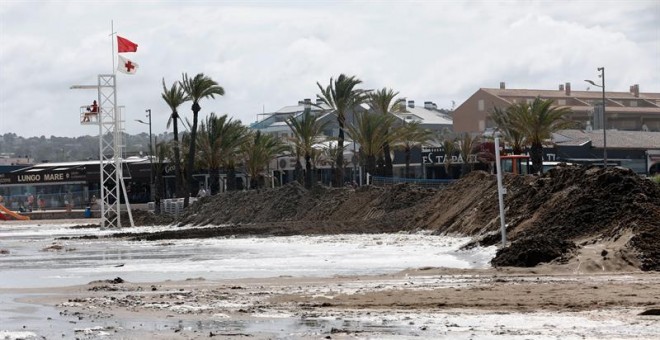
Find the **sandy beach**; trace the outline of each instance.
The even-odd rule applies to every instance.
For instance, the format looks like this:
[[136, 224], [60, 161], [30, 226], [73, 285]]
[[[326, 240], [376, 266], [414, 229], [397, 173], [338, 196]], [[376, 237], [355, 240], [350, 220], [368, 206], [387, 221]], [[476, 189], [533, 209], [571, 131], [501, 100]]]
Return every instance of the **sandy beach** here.
[[[462, 338], [509, 338], [524, 334], [535, 338], [572, 337], [653, 339], [660, 329], [660, 277], [657, 273], [545, 274], [529, 270], [504, 271], [428, 268], [420, 270], [409, 270], [390, 275], [317, 278], [280, 277], [276, 278], [210, 281], [199, 279], [146, 283], [102, 281], [74, 287], [13, 290], [13, 293], [30, 294], [20, 302], [57, 307], [63, 317], [75, 318], [72, 325], [82, 335], [92, 338], [106, 335], [121, 338], [188, 339], [207, 338], [212, 335], [224, 338], [334, 338]], [[300, 327], [286, 326], [285, 319], [318, 324], [299, 333]], [[608, 331], [581, 321], [617, 323], [617, 327]], [[529, 322], [543, 321], [543, 327], [526, 328], [522, 320]], [[283, 323], [273, 329], [260, 323]], [[495, 318], [489, 322], [472, 323], [481, 318]]]
[[[396, 339], [420, 338], [473, 339], [477, 338], [526, 339], [586, 338], [653, 339], [660, 331], [660, 273], [635, 270], [610, 272], [605, 269], [603, 256], [585, 252], [570, 263], [541, 265], [534, 268], [488, 268], [478, 254], [493, 254], [489, 249], [457, 250], [464, 239], [444, 241], [444, 237], [419, 234], [246, 238], [160, 242], [141, 242], [112, 239], [59, 239], [60, 235], [105, 235], [99, 229], [69, 228], [83, 221], [45, 221], [33, 226], [19, 221], [0, 232], [0, 243], [10, 249], [0, 260], [4, 272], [13, 275], [0, 280], [3, 322], [0, 335], [8, 339], [69, 338], [165, 339], [240, 338], [267, 339]], [[231, 252], [231, 261], [254, 268], [237, 278], [222, 278], [233, 269], [214, 258], [216, 252], [228, 246], [223, 241], [245, 247], [246, 252]], [[299, 274], [255, 276], [264, 268], [274, 266], [281, 261], [288, 267], [301, 267]], [[183, 271], [187, 278], [157, 269], [162, 261], [172, 261], [159, 266], [183, 268], [200, 262], [207, 271]], [[28, 267], [21, 255], [37, 263], [67, 263], [55, 271], [60, 281], [42, 280], [53, 275], [52, 269]], [[421, 265], [420, 260], [434, 258], [466, 268], [446, 268]], [[97, 257], [98, 249], [113, 245], [123, 250], [120, 258], [105, 250], [102, 257]], [[392, 267], [383, 267], [384, 274], [362, 274], [384, 261]], [[154, 252], [164, 247], [179, 258], [169, 260]], [[338, 262], [335, 266], [323, 267], [324, 274], [307, 267], [323, 263]], [[99, 275], [107, 278], [79, 284], [69, 284]], [[165, 279], [155, 281], [141, 280], [152, 272]], [[152, 268], [147, 270], [139, 265], [146, 255], [157, 257], [144, 259]], [[62, 249], [44, 251], [54, 240]], [[81, 253], [97, 262], [89, 263], [79, 260]], [[269, 247], [280, 248], [276, 253], [268, 252]], [[162, 227], [146, 227], [154, 233]], [[13, 255], [23, 264], [12, 262]], [[402, 269], [396, 271], [398, 258]], [[371, 256], [370, 262], [361, 262]]]

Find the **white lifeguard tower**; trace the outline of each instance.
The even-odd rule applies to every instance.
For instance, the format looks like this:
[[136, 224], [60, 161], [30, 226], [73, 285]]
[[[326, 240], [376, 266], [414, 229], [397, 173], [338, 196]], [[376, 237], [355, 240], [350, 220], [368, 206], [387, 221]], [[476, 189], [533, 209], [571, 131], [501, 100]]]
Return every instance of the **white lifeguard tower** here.
[[116, 75], [112, 74], [99, 74], [97, 85], [73, 85], [70, 89], [96, 89], [98, 93], [97, 103], [98, 107], [97, 112], [93, 112], [93, 108], [86, 106], [80, 106], [80, 125], [97, 125], [99, 130], [100, 184], [101, 208], [101, 228], [122, 228], [120, 196], [123, 192], [125, 207], [129, 217], [130, 227], [134, 225], [123, 176], [123, 126], [124, 121], [122, 117], [120, 107], [117, 106]]

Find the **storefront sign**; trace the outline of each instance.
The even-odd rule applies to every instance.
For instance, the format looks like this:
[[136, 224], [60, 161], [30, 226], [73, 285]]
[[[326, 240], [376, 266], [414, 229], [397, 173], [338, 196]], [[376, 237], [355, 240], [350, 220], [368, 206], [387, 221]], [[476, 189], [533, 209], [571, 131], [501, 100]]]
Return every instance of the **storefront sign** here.
[[58, 171], [52, 170], [44, 170], [37, 173], [10, 173], [0, 174], [0, 184], [6, 185], [17, 184], [40, 184], [47, 183], [70, 182], [86, 181], [86, 176], [84, 169], [71, 169], [69, 170]]
[[[462, 164], [466, 162], [460, 154], [451, 155], [451, 156], [445, 154], [444, 148], [429, 148], [422, 151], [422, 160], [423, 164], [443, 164], [447, 163], [456, 164]], [[468, 157], [468, 163], [478, 163], [477, 154], [470, 154]]]

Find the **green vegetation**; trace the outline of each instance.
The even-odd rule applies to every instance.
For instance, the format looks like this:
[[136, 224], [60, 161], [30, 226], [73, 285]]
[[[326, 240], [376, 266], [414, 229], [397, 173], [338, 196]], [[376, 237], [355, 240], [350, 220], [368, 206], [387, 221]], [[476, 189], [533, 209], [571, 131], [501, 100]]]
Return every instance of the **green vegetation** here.
[[[338, 148], [343, 150], [344, 146], [346, 123], [346, 116], [349, 112], [353, 112], [356, 107], [365, 102], [367, 91], [355, 88], [363, 82], [354, 76], [348, 77], [342, 73], [336, 80], [330, 79], [329, 85], [325, 88], [317, 81], [317, 85], [322, 94], [317, 94], [317, 98], [330, 107], [336, 114], [339, 127], [338, 142]], [[344, 165], [343, 154], [339, 153], [337, 156], [334, 186], [339, 186], [343, 185], [344, 171]]]
[[395, 136], [389, 132], [395, 121], [394, 116], [390, 115], [375, 114], [367, 112], [357, 114], [356, 125], [348, 125], [349, 134], [352, 139], [360, 145], [360, 154], [366, 159], [366, 171], [371, 174], [376, 174], [376, 158], [383, 153], [385, 145], [388, 145], [394, 141]]
[[[13, 133], [0, 134], [0, 150], [3, 156], [31, 159], [38, 163], [47, 162], [65, 162], [91, 160], [99, 161], [99, 142], [98, 135], [93, 136], [65, 137], [50, 136], [30, 137], [22, 137]], [[126, 146], [125, 153], [126, 157], [142, 155], [147, 155], [149, 152], [149, 133], [143, 133], [132, 135], [123, 133], [122, 138]], [[153, 135], [161, 141], [172, 140], [173, 136], [172, 133], [162, 133]]]
[[203, 169], [207, 169], [210, 177], [210, 186], [211, 194], [216, 194], [219, 190], [219, 170], [224, 167], [228, 174], [232, 174], [230, 179], [228, 175], [228, 182], [234, 184], [231, 190], [235, 190], [235, 167], [240, 145], [247, 139], [247, 128], [241, 124], [241, 121], [234, 121], [226, 115], [218, 117], [212, 112], [200, 125], [199, 138], [197, 139], [198, 159], [197, 166]]
[[652, 180], [656, 183], [660, 185], [660, 174], [658, 175], [656, 175], [652, 177]]
[[496, 108], [492, 115], [494, 121], [506, 140], [514, 147], [514, 151], [522, 145], [526, 145], [530, 146], [530, 156], [532, 163], [532, 173], [543, 173], [542, 154], [543, 142], [551, 138], [553, 132], [563, 129], [571, 128], [575, 126], [575, 122], [569, 120], [568, 117], [571, 111], [568, 107], [552, 107], [554, 101], [550, 99], [545, 100], [537, 97], [531, 104], [523, 103], [514, 103], [505, 111]]
[[241, 151], [245, 168], [248, 175], [248, 187], [251, 189], [256, 189], [264, 187], [264, 181], [263, 170], [268, 166], [269, 162], [279, 154], [287, 149], [286, 145], [283, 142], [272, 135], [263, 134], [259, 131], [255, 132], [250, 132], [246, 141], [241, 146]]
[[412, 177], [410, 170], [411, 151], [415, 147], [427, 144], [433, 140], [433, 133], [430, 131], [422, 128], [418, 122], [413, 122], [405, 123], [405, 122], [397, 129], [395, 138], [394, 147], [398, 149], [402, 149], [405, 153], [405, 177]]
[[292, 141], [297, 155], [304, 155], [305, 163], [305, 187], [310, 189], [316, 181], [312, 169], [312, 160], [314, 152], [314, 145], [322, 141], [322, 135], [323, 131], [327, 126], [329, 122], [322, 122], [318, 120], [318, 117], [312, 114], [310, 108], [306, 108], [300, 117], [292, 116], [287, 119], [286, 123], [292, 131], [293, 135]]
[[[393, 113], [405, 112], [405, 101], [402, 106], [395, 98], [400, 93], [390, 89], [385, 88], [368, 93], [367, 98], [368, 103], [374, 113], [385, 116], [389, 116]], [[390, 144], [392, 141], [390, 137], [386, 135], [382, 150], [384, 166], [384, 172], [378, 175], [383, 175], [390, 178], [393, 174], [393, 167], [392, 158], [390, 152]], [[384, 133], [387, 135], [391, 134], [392, 125], [385, 129]]]
[[[217, 96], [223, 96], [225, 92], [223, 88], [216, 82], [202, 73], [198, 73], [194, 78], [189, 78], [187, 74], [183, 74], [182, 79], [179, 83], [180, 86], [186, 94], [186, 99], [193, 102], [191, 108], [193, 114], [193, 118], [190, 136], [189, 150], [188, 155], [191, 155], [186, 163], [187, 193], [194, 189], [193, 186], [194, 183], [193, 174], [196, 152], [197, 129], [198, 121], [198, 115], [201, 109], [199, 104], [200, 100], [207, 98], [213, 99]], [[185, 195], [184, 208], [188, 205], [189, 199], [189, 195]]]
[[161, 96], [171, 110], [171, 113], [167, 123], [167, 129], [172, 125], [173, 127], [173, 150], [175, 170], [176, 193], [177, 197], [183, 197], [185, 193], [183, 184], [183, 180], [181, 168], [181, 159], [179, 137], [178, 128], [178, 124], [180, 117], [178, 113], [178, 107], [187, 100], [186, 96], [182, 88], [178, 86], [176, 82], [168, 89], [163, 78], [162, 82], [163, 88], [163, 92]]

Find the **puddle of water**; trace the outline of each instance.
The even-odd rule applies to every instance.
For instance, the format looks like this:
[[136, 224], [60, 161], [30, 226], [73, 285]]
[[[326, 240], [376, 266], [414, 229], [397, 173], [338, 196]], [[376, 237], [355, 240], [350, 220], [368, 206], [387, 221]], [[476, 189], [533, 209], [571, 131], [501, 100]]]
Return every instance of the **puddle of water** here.
[[260, 339], [317, 339], [329, 336], [334, 339], [350, 338], [389, 339], [437, 338], [458, 339], [486, 338], [491, 339], [654, 339], [660, 331], [660, 322], [649, 318], [641, 320], [632, 316], [621, 318], [621, 312], [541, 313], [487, 313], [483, 312], [427, 313], [349, 311], [340, 313], [325, 313], [321, 315], [312, 315], [273, 317], [271, 313], [266, 317], [253, 316], [244, 318], [229, 318], [224, 315], [207, 317], [203, 320], [167, 319], [96, 320], [95, 325], [87, 328], [87, 333], [77, 332], [77, 336], [83, 334], [100, 336], [106, 333], [114, 334], [119, 337], [140, 334], [176, 334], [182, 337], [211, 334], [222, 337], [243, 336]]
[[12, 294], [0, 293], [0, 339], [40, 339], [44, 338], [51, 339], [72, 339], [76, 338], [75, 328], [96, 326], [85, 320], [80, 320], [75, 317], [65, 316], [61, 315], [59, 311], [53, 307], [41, 305], [24, 303], [16, 301], [22, 298], [29, 297], [29, 294]]

